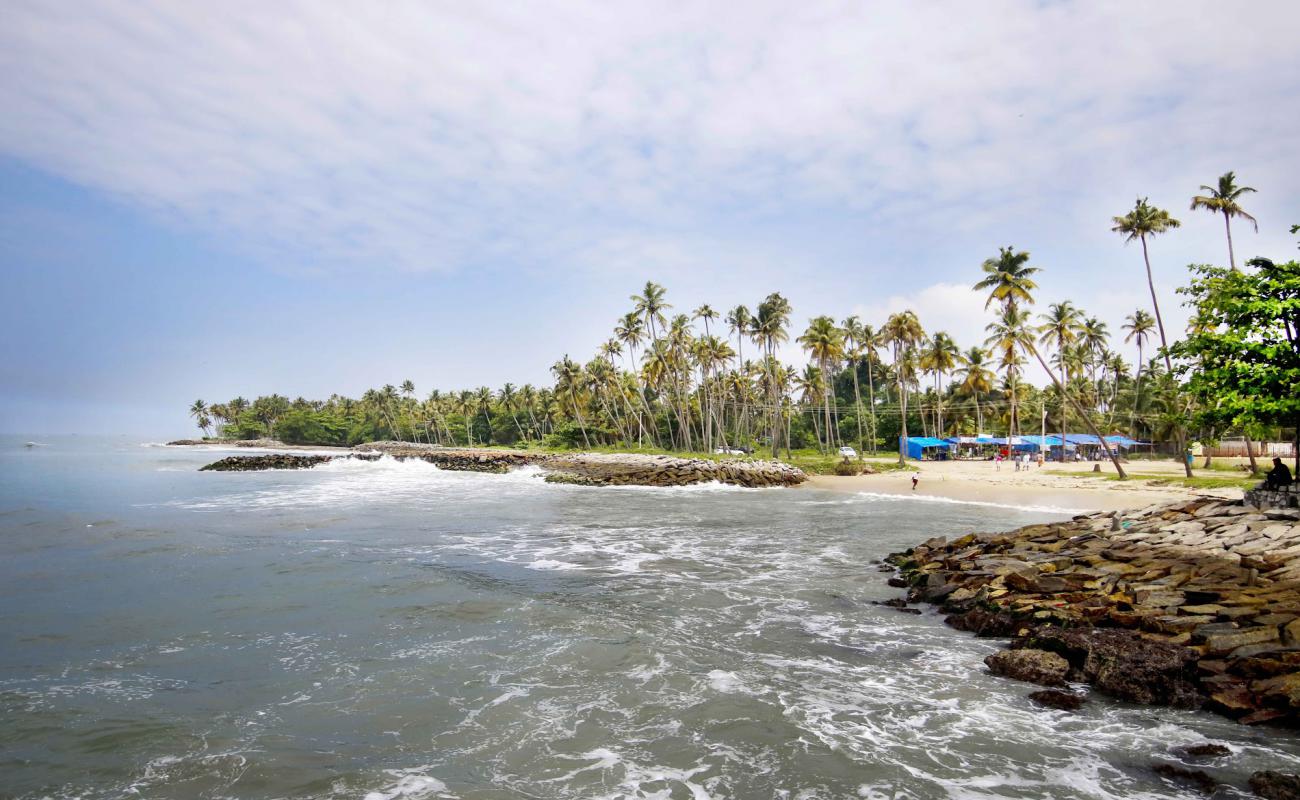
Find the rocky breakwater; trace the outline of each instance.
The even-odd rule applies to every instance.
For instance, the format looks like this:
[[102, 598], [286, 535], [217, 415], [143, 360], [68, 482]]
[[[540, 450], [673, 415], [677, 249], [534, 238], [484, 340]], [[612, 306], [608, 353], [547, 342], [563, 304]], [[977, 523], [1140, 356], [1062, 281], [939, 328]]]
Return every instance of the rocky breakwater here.
[[951, 541], [933, 539], [887, 559], [900, 570], [890, 584], [908, 588], [908, 602], [932, 602], [948, 614], [948, 625], [984, 636], [1013, 637], [1009, 649], [986, 660], [994, 673], [1051, 685], [1082, 681], [1105, 693], [1132, 702], [1214, 710], [1248, 724], [1267, 722], [1292, 725], [1300, 721], [1300, 509], [1255, 509], [1238, 501], [1197, 498], [1130, 512], [1101, 512], [998, 534], [970, 534]]
[[797, 485], [807, 480], [806, 475], [799, 469], [777, 461], [765, 461], [688, 459], [657, 455], [580, 453], [572, 455], [550, 455], [541, 464], [547, 472], [546, 481], [597, 486], [634, 485], [667, 487], [716, 482], [753, 488]]
[[359, 445], [353, 448], [355, 455], [375, 457], [386, 455], [398, 460], [416, 459], [425, 461], [445, 470], [496, 473], [504, 473], [513, 468], [538, 463], [543, 457], [538, 454], [515, 450], [460, 448], [448, 448], [407, 442], [381, 441]]
[[280, 469], [307, 469], [330, 461], [335, 457], [326, 455], [301, 455], [281, 453], [276, 454], [241, 456], [231, 456], [201, 467], [199, 471], [254, 471]]

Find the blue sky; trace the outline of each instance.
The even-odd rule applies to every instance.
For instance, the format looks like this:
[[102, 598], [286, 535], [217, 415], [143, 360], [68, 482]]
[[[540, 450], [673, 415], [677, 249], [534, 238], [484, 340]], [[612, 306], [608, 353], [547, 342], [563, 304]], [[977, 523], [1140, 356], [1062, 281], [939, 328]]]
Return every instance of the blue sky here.
[[1181, 328], [1175, 288], [1187, 263], [1225, 260], [1221, 223], [1186, 209], [1191, 194], [1229, 168], [1260, 192], [1247, 200], [1262, 229], [1234, 228], [1239, 254], [1285, 256], [1296, 248], [1287, 227], [1300, 220], [1300, 157], [1295, 146], [1300, 90], [1296, 3], [1151, 3], [701, 4], [573, 3], [476, 10], [419, 3], [323, 5], [7, 2], [0, 25], [0, 266], [4, 287], [0, 337], [0, 432], [185, 434], [189, 401], [272, 392], [313, 397], [413, 379], [420, 390], [549, 381], [548, 366], [564, 354], [589, 358], [645, 279], [663, 283], [677, 309], [754, 303], [775, 289], [791, 298], [797, 328], [819, 313], [881, 321], [889, 312], [913, 307], [929, 330], [948, 330], [966, 347], [982, 339], [983, 303], [968, 292], [982, 260], [1008, 244], [1031, 251], [1042, 268], [1042, 302], [1068, 298], [1115, 327], [1147, 299], [1139, 253], [1108, 230], [1140, 193], [1182, 218], [1185, 227], [1152, 246], [1165, 312]]

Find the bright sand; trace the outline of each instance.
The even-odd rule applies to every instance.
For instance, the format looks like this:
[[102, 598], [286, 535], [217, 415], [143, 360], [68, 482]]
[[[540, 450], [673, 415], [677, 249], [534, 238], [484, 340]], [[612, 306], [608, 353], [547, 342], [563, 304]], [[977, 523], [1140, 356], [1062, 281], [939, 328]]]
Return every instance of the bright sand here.
[[[1050, 464], [1040, 468], [1035, 465], [1018, 472], [1010, 462], [1003, 462], [999, 468], [991, 461], [938, 461], [917, 463], [909, 470], [850, 477], [813, 475], [807, 485], [813, 488], [904, 496], [924, 496], [962, 501], [1029, 507], [1049, 507], [1082, 511], [1134, 508], [1168, 502], [1195, 494], [1210, 494], [1223, 497], [1239, 498], [1242, 492], [1232, 489], [1198, 490], [1156, 485], [1140, 480], [1121, 482], [1092, 477], [1093, 464]], [[1174, 462], [1142, 462], [1125, 468], [1132, 471], [1168, 473], [1172, 478], [1182, 473]], [[1107, 462], [1101, 465], [1105, 474], [1114, 474], [1114, 467]], [[919, 473], [920, 480], [916, 489], [912, 490], [912, 476]], [[1068, 471], [1079, 475], [1048, 474], [1052, 472]]]

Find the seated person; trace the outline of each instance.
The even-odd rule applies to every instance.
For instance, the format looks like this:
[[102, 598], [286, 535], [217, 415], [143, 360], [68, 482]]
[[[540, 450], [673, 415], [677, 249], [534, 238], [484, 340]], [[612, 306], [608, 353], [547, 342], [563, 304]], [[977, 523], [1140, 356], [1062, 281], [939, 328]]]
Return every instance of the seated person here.
[[1293, 477], [1288, 467], [1282, 462], [1280, 458], [1276, 457], [1273, 460], [1274, 467], [1267, 474], [1265, 481], [1265, 488], [1271, 490], [1277, 489], [1288, 486], [1293, 483]]

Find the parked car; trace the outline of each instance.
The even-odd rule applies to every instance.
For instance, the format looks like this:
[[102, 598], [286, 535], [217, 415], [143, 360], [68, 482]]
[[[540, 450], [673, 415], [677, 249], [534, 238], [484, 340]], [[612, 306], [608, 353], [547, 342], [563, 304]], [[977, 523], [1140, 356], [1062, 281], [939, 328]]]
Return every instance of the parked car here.
[[844, 446], [841, 446], [838, 451], [839, 455], [847, 459], [856, 458], [858, 454], [852, 447]]
[[717, 447], [714, 451], [715, 454], [740, 455], [746, 455], [745, 451], [740, 449], [732, 448]]

